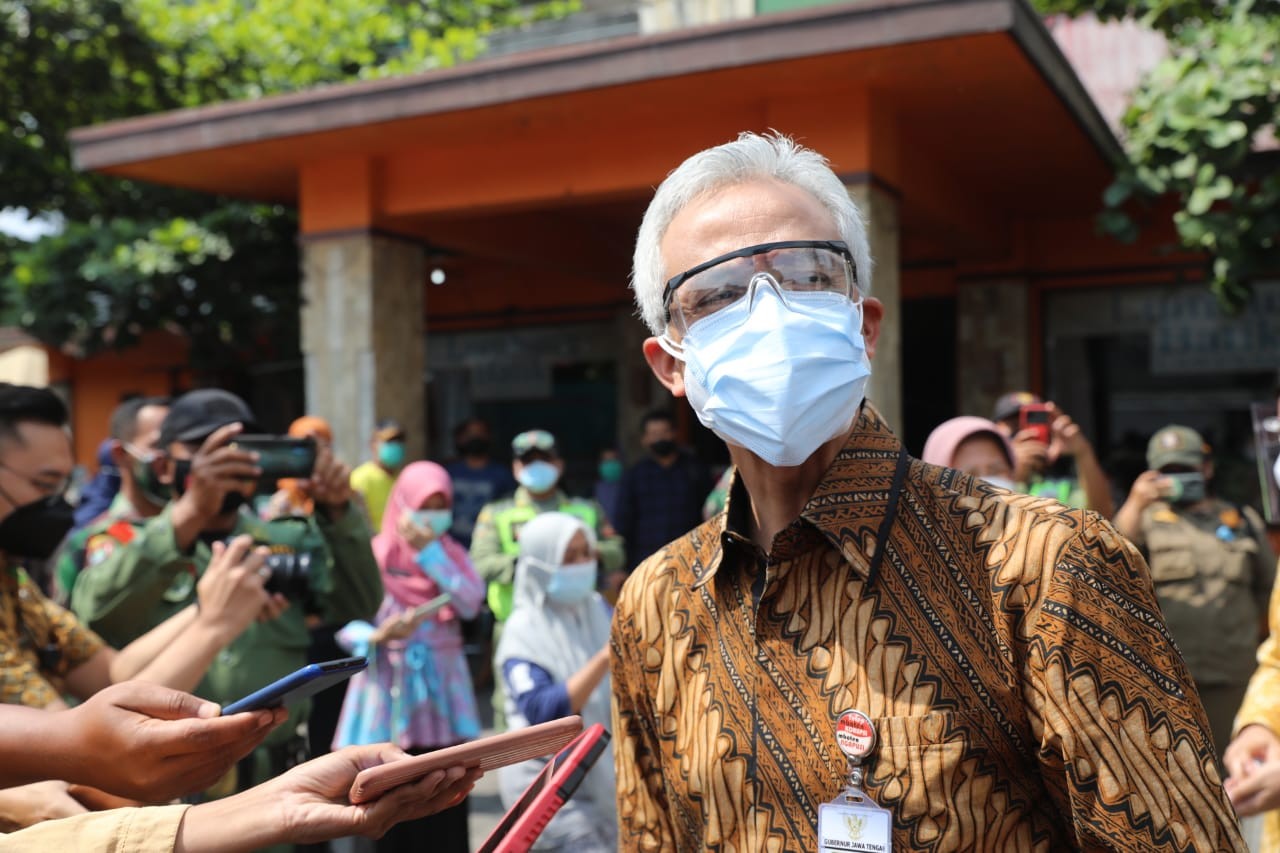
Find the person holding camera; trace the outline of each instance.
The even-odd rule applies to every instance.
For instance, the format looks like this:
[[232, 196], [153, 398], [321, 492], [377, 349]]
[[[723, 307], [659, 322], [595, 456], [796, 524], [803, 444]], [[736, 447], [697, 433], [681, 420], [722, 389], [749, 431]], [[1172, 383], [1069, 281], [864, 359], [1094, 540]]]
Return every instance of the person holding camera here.
[[[304, 614], [317, 613], [330, 624], [371, 617], [382, 599], [382, 587], [363, 515], [352, 509], [349, 469], [324, 446], [317, 447], [314, 468], [303, 487], [317, 507], [314, 516], [282, 518], [264, 523], [251, 512], [248, 502], [264, 484], [258, 454], [236, 446], [235, 437], [254, 430], [254, 416], [241, 399], [220, 389], [201, 389], [175, 400], [161, 427], [158, 446], [165, 455], [160, 478], [173, 495], [164, 510], [97, 564], [86, 568], [77, 581], [72, 597], [73, 610], [103, 636], [118, 643], [142, 633], [193, 602], [195, 585], [209, 563], [213, 543], [245, 533], [272, 551], [263, 570], [267, 590], [290, 604], [278, 616], [252, 626], [220, 654], [195, 692], [218, 703], [232, 702], [304, 665], [309, 638]], [[237, 785], [240, 790], [278, 774], [307, 752], [297, 728], [309, 715], [309, 702], [291, 708], [290, 720], [241, 765]]]
[[1267, 635], [1268, 599], [1274, 582], [1276, 558], [1269, 544], [1261, 518], [1250, 507], [1238, 507], [1211, 495], [1214, 470], [1210, 448], [1198, 432], [1185, 426], [1169, 425], [1154, 433], [1147, 450], [1148, 470], [1137, 478], [1115, 519], [1115, 527], [1141, 549], [1147, 558], [1161, 610], [1198, 688], [1219, 754], [1227, 747], [1236, 714], [1253, 671], [1257, 646]]

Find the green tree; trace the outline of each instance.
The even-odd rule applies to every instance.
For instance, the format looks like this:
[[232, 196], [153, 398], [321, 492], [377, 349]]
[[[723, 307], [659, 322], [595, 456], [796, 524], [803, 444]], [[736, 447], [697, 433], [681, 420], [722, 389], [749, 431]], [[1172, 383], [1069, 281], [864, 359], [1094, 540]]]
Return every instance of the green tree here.
[[1102, 20], [1131, 17], [1159, 30], [1169, 39], [1170, 55], [1142, 80], [1122, 121], [1128, 162], [1104, 194], [1105, 209], [1098, 220], [1102, 228], [1122, 239], [1134, 240], [1138, 229], [1129, 213], [1133, 206], [1172, 193], [1181, 205], [1174, 218], [1181, 246], [1206, 253], [1212, 258], [1211, 285], [1225, 306], [1234, 310], [1245, 304], [1251, 279], [1280, 270], [1280, 169], [1274, 152], [1259, 153], [1259, 142], [1280, 138], [1280, 2], [1272, 0], [1036, 0], [1042, 12], [1094, 13]]
[[534, 17], [558, 16], [575, 9], [574, 0], [522, 7], [517, 0], [275, 0], [0, 0], [0, 205], [63, 218], [64, 230], [28, 245], [0, 239], [0, 321], [23, 328], [42, 341], [81, 354], [127, 345], [149, 330], [164, 329], [188, 335], [196, 366], [220, 366], [268, 358], [296, 358], [298, 343], [299, 272], [295, 213], [285, 207], [244, 203], [81, 172], [73, 167], [67, 133], [73, 128], [165, 109], [281, 93], [320, 84], [442, 67], [477, 56], [488, 32]]

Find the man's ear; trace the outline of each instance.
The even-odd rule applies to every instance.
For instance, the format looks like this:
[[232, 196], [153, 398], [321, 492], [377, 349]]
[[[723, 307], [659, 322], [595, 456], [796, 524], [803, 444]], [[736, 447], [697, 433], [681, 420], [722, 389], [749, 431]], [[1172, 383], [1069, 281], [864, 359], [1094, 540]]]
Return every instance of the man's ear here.
[[685, 397], [685, 388], [683, 376], [684, 364], [665, 350], [658, 341], [658, 337], [649, 337], [643, 343], [642, 350], [647, 362], [657, 379], [676, 397]]
[[117, 470], [122, 470], [131, 466], [131, 460], [128, 453], [124, 449], [123, 443], [117, 440], [113, 440], [110, 447], [109, 454]]
[[883, 302], [873, 297], [864, 297], [862, 310], [863, 318], [862, 334], [869, 359], [874, 359], [880, 331], [880, 326], [884, 312]]

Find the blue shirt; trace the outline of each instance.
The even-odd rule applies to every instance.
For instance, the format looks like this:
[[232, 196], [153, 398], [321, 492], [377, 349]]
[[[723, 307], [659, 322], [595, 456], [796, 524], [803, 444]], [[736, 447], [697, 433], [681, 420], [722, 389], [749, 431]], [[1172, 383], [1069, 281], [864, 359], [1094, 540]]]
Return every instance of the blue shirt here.
[[517, 486], [509, 467], [492, 462], [479, 469], [472, 468], [463, 460], [459, 459], [444, 466], [453, 482], [453, 524], [449, 533], [465, 547], [469, 548], [477, 516], [485, 505], [514, 491]]
[[556, 681], [546, 670], [532, 662], [514, 658], [506, 661], [503, 666], [503, 677], [508, 695], [515, 701], [518, 710], [530, 726], [570, 715], [570, 702], [565, 683]]
[[642, 460], [626, 472], [621, 484], [618, 509], [614, 524], [625, 543], [629, 570], [670, 542], [702, 523], [702, 505], [713, 484], [708, 469], [688, 453], [682, 452], [670, 467], [663, 466], [651, 457]]

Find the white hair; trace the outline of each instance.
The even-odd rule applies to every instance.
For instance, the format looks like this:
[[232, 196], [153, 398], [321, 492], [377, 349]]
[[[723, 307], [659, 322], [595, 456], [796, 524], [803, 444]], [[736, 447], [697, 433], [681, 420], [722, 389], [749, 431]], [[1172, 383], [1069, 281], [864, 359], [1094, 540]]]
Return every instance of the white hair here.
[[823, 156], [778, 133], [760, 134], [744, 132], [734, 141], [710, 148], [689, 157], [665, 178], [648, 207], [639, 230], [633, 258], [632, 285], [639, 313], [654, 335], [664, 334], [666, 318], [662, 303], [665, 283], [674, 273], [665, 270], [660, 245], [672, 220], [689, 203], [716, 190], [757, 180], [775, 180], [796, 186], [814, 196], [831, 214], [841, 239], [846, 243], [854, 259], [859, 291], [864, 294], [869, 291], [872, 262], [863, 217], [846, 189]]

